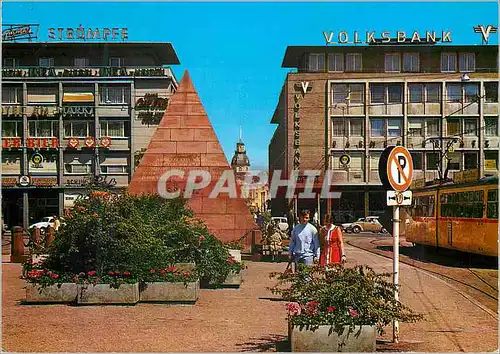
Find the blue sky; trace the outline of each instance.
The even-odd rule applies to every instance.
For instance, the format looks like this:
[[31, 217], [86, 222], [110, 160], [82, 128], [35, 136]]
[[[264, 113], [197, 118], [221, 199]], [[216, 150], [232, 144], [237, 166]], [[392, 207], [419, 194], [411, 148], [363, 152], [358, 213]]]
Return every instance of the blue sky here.
[[[498, 26], [498, 2], [492, 2], [391, 2], [283, 3], [244, 2], [232, 3], [223, 2], [215, 3], [174, 2], [153, 3], [113, 2], [108, 3], [84, 2], [65, 3], [61, 2], [3, 2], [2, 23], [40, 23], [39, 40], [47, 41], [47, 29], [51, 27], [118, 27], [128, 27], [129, 41], [155, 41], [172, 42], [182, 65], [172, 67], [179, 81], [185, 69], [188, 69], [228, 159], [232, 157], [238, 137], [239, 125], [243, 124], [243, 137], [253, 169], [267, 169], [268, 157], [268, 145], [276, 126], [269, 123], [277, 103], [279, 93], [289, 69], [280, 68], [287, 45], [324, 45], [323, 31], [359, 31], [394, 32], [401, 30], [411, 33], [415, 30], [425, 33], [425, 30], [452, 30], [452, 44], [481, 44], [481, 35], [473, 32], [472, 26], [493, 24]], [[490, 44], [498, 44], [498, 35], [491, 35]]]

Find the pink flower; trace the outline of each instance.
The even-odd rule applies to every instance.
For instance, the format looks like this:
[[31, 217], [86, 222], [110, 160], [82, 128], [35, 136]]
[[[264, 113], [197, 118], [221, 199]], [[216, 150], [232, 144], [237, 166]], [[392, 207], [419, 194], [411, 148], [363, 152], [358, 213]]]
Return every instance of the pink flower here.
[[89, 271], [87, 274], [90, 276], [92, 276], [96, 275], [96, 271]]
[[55, 273], [51, 273], [50, 277], [53, 279], [55, 279], [59, 278], [59, 275]]
[[109, 271], [108, 274], [108, 275], [113, 276], [115, 273], [113, 271]]
[[126, 271], [122, 273], [124, 274], [122, 275], [126, 276], [130, 276], [132, 274], [130, 272]]
[[318, 302], [314, 300], [309, 302], [306, 305], [306, 311], [308, 314], [315, 315], [318, 313], [318, 308], [319, 302]]
[[167, 269], [167, 271], [172, 273], [175, 272], [176, 269], [175, 266], [169, 266]]
[[291, 316], [300, 315], [301, 311], [301, 307], [298, 303], [294, 302], [289, 302], [291, 303], [287, 303], [285, 306], [288, 312], [289, 316]]
[[330, 313], [335, 311], [336, 309], [336, 307], [334, 306], [328, 306], [327, 311]]
[[85, 273], [84, 272], [80, 272], [79, 275], [80, 277], [84, 277], [85, 275]]
[[164, 275], [168, 272], [167, 271], [166, 269], [162, 269], [161, 272], [162, 275]]
[[155, 269], [151, 268], [149, 272], [151, 273], [155, 273]]
[[202, 241], [206, 238], [204, 236], [200, 236], [199, 239], [199, 241]]
[[355, 310], [351, 308], [350, 309], [349, 307], [348, 312], [351, 317], [356, 317], [358, 314], [359, 313]]

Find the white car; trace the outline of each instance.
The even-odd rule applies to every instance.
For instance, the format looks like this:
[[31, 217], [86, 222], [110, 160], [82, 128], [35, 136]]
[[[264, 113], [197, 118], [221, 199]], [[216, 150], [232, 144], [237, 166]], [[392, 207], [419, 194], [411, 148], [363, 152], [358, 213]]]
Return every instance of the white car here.
[[281, 231], [286, 232], [287, 232], [289, 227], [288, 222], [286, 217], [273, 217], [271, 218], [273, 221], [276, 220], [278, 221], [278, 225]]
[[36, 223], [29, 226], [29, 229], [33, 229], [38, 228], [42, 234], [45, 233], [45, 232], [48, 227], [49, 226], [54, 227], [55, 223], [55, 221], [54, 217], [43, 217], [41, 221]]

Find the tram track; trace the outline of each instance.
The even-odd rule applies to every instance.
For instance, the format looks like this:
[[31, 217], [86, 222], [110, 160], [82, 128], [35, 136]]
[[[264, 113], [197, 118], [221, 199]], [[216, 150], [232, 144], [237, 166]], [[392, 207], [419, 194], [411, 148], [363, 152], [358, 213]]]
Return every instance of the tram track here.
[[[496, 279], [496, 282], [486, 278], [479, 274], [476, 269], [469, 267], [454, 267], [444, 266], [433, 263], [427, 263], [422, 260], [413, 259], [405, 255], [400, 255], [400, 262], [414, 267], [438, 277], [451, 284], [461, 288], [460, 290], [474, 297], [481, 295], [477, 299], [486, 307], [498, 315], [498, 278], [493, 276], [492, 279]], [[392, 251], [384, 250], [380, 249], [377, 241], [383, 240], [388, 238], [383, 238], [377, 237], [369, 242], [370, 246], [362, 244], [368, 242], [356, 242], [356, 240], [347, 240], [346, 243], [352, 246], [393, 260]]]

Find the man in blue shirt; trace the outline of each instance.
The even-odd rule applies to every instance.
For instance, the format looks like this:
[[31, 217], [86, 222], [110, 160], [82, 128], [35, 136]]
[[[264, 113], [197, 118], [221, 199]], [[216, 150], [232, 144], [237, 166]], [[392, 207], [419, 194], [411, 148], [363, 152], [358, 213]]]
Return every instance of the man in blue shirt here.
[[318, 235], [318, 231], [313, 225], [309, 223], [310, 215], [309, 210], [302, 210], [299, 215], [300, 223], [294, 227], [291, 233], [289, 249], [289, 255], [290, 259], [294, 260], [296, 264], [301, 263], [308, 265], [312, 265], [315, 260], [319, 260], [320, 254], [320, 248]]

